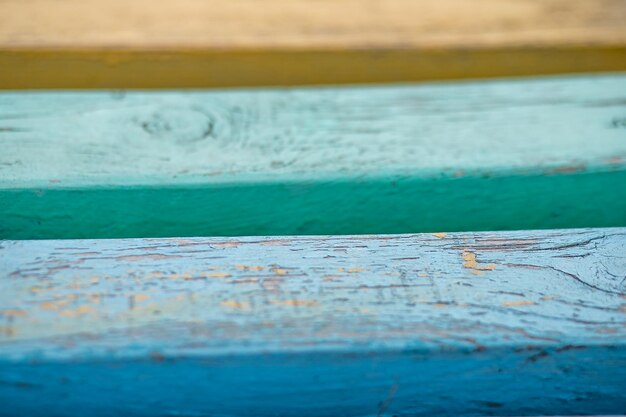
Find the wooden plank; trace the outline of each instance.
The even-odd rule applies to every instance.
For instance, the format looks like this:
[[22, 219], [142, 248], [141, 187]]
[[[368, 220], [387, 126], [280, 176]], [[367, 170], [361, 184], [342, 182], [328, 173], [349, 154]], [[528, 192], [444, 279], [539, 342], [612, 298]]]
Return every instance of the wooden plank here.
[[440, 79], [626, 70], [626, 6], [622, 0], [479, 0], [468, 2], [461, 0], [341, 0], [264, 0], [261, 8], [258, 1], [210, 2], [199, 0], [165, 0], [156, 5], [151, 0], [3, 0], [0, 8], [0, 88], [128, 88], [232, 86], [357, 83]]
[[360, 88], [154, 92], [0, 93], [0, 239], [298, 234], [355, 234], [619, 226], [626, 226], [626, 150], [624, 112], [626, 100], [626, 75]]
[[331, 237], [268, 237], [0, 242], [0, 302], [3, 327], [0, 336], [0, 400], [5, 412], [16, 415], [288, 415], [405, 416], [459, 415], [616, 414], [625, 410], [626, 322], [626, 229], [602, 229]]

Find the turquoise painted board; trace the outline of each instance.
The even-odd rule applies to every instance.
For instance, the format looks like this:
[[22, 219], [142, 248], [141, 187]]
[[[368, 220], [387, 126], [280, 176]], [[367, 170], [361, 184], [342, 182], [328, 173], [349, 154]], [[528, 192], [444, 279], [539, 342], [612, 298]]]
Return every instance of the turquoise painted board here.
[[486, 230], [626, 225], [626, 75], [611, 75], [403, 85], [378, 87], [274, 89], [150, 92], [0, 92], [0, 237], [10, 239], [44, 238], [133, 237], [221, 235], [395, 233], [423, 231]]
[[0, 247], [0, 415], [123, 415], [312, 416], [555, 415], [620, 414], [626, 410], [626, 228], [370, 236], [201, 238], [98, 240], [2, 241]]

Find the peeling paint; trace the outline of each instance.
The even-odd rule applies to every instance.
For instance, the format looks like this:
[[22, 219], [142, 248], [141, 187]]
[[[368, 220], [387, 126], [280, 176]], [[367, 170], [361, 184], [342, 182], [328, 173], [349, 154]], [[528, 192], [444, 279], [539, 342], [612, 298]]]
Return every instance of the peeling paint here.
[[60, 316], [68, 318], [77, 317], [89, 314], [93, 314], [97, 311], [92, 307], [88, 305], [82, 305], [74, 309], [62, 310], [59, 314]]
[[300, 306], [309, 307], [313, 307], [319, 305], [319, 301], [314, 300], [289, 299], [291, 300], [275, 300], [271, 302], [273, 304], [291, 306], [297, 307]]
[[250, 302], [231, 300], [227, 300], [222, 302], [221, 301], [221, 305], [225, 307], [229, 307], [229, 308], [245, 310], [250, 309]]
[[490, 271], [496, 269], [496, 263], [484, 264], [480, 263], [476, 261], [476, 254], [472, 252], [468, 251], [463, 251], [462, 256], [464, 261], [463, 266], [465, 268], [472, 269], [478, 271]]
[[507, 301], [502, 303], [502, 306], [508, 307], [525, 306], [532, 305], [536, 304], [532, 301], [526, 300], [517, 300], [513, 301]]
[[25, 317], [29, 314], [25, 311], [20, 309], [9, 309], [2, 311], [2, 315], [6, 317]]
[[224, 273], [217, 272], [213, 273], [209, 273], [205, 274], [206, 277], [213, 278], [227, 278], [231, 277], [231, 274], [227, 273]]

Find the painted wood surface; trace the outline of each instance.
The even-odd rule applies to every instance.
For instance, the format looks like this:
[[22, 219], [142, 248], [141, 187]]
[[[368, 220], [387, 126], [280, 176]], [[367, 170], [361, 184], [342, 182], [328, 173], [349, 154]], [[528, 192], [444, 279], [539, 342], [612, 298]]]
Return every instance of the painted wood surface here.
[[358, 83], [581, 72], [626, 70], [626, 6], [622, 0], [435, 0], [315, 0], [263, 0], [246, 0], [221, 2], [197, 0], [162, 0], [157, 5], [151, 0], [3, 0], [0, 6], [0, 88], [71, 88], [182, 87]]
[[0, 241], [0, 415], [254, 415], [369, 416], [621, 414], [626, 410], [626, 229], [599, 229], [369, 236], [269, 237], [105, 240]]
[[625, 226], [626, 218], [626, 75], [356, 88], [138, 92], [44, 92], [0, 93], [0, 239], [241, 235], [393, 233], [516, 229]]

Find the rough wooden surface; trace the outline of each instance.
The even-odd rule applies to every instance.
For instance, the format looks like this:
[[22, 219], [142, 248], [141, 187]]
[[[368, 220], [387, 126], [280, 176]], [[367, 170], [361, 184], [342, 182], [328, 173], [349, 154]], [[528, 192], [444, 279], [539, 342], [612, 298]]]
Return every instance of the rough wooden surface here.
[[626, 70], [626, 6], [622, 0], [481, 0], [469, 2], [461, 0], [341, 0], [276, 0], [223, 2], [196, 0], [135, 1], [115, 0], [3, 0], [0, 6], [0, 88], [57, 87], [169, 87], [399, 81], [587, 71]]
[[344, 415], [348, 416], [509, 415], [620, 413], [625, 410], [626, 357], [626, 228], [559, 231], [463, 233], [385, 236], [152, 239], [0, 242], [0, 403], [15, 414], [138, 415]]
[[382, 2], [371, 0], [344, 0], [339, 2], [331, 0], [264, 0], [261, 6], [258, 0], [242, 0], [235, 2], [221, 2], [194, 0], [166, 0], [156, 5], [149, 0], [138, 0], [131, 3], [121, 0], [3, 0], [0, 18], [0, 38], [5, 45], [85, 47], [115, 47], [204, 46], [223, 47], [296, 46], [303, 47], [331, 45], [342, 46], [437, 45], [474, 46], [478, 43], [495, 43], [503, 45], [578, 41], [596, 43], [626, 41], [626, 32], [623, 26], [626, 10], [622, 1], [610, 0], [584, 0], [574, 3], [562, 0], [479, 0], [469, 4], [461, 0], [423, 0], [419, 2], [408, 0], [393, 0]]
[[0, 135], [3, 151], [0, 155], [0, 185], [4, 187], [62, 187], [93, 185], [157, 185], [239, 181], [240, 177], [258, 181], [279, 178], [297, 179], [356, 175], [370, 177], [384, 173], [442, 175], [483, 174], [503, 170], [520, 172], [537, 170], [567, 172], [626, 167], [626, 74], [540, 78], [474, 82], [458, 82], [366, 87], [201, 90], [156, 92], [0, 92]]
[[388, 233], [607, 226], [626, 226], [626, 77], [621, 75], [419, 85], [392, 87], [162, 92], [1, 93], [0, 105], [0, 238], [56, 238], [298, 234]]

